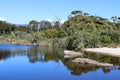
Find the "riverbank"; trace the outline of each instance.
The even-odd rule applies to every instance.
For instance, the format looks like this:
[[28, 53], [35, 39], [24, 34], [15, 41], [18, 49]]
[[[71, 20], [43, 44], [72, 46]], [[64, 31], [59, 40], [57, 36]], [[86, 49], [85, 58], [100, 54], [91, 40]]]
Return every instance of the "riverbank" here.
[[49, 47], [50, 45], [46, 42], [42, 42], [37, 44], [33, 43], [34, 44], [30, 43], [20, 43], [8, 42], [0, 42], [0, 44], [12, 44], [19, 45], [23, 45], [34, 46], [38, 46]]
[[117, 48], [111, 48], [106, 47], [102, 48], [89, 48], [82, 50], [86, 52], [97, 53], [105, 55], [115, 56], [116, 57], [120, 57], [120, 48], [119, 47]]

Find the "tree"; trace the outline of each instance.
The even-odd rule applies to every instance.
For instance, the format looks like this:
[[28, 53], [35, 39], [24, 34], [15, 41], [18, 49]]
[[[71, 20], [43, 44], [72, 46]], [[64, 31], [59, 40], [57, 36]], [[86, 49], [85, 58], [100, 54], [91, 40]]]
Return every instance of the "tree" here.
[[0, 32], [1, 36], [3, 34], [9, 34], [14, 30], [15, 30], [16, 27], [17, 29], [16, 25], [11, 24], [4, 21], [0, 21]]
[[54, 28], [56, 28], [60, 29], [62, 24], [60, 24], [62, 23], [58, 20], [54, 22]]
[[76, 16], [77, 15], [79, 14], [82, 15], [82, 11], [78, 10], [74, 10], [76, 11], [72, 11], [71, 14]]
[[118, 17], [119, 22], [120, 21], [120, 17]]
[[111, 18], [115, 24], [116, 21], [117, 22], [118, 19], [117, 16], [112, 16]]
[[48, 21], [42, 20], [40, 23], [39, 21], [40, 25], [40, 29], [42, 30], [46, 30], [52, 28], [52, 23]]
[[88, 13], [83, 13], [84, 16], [88, 16], [90, 14]]
[[32, 20], [28, 23], [31, 24], [37, 24], [37, 21], [36, 20]]
[[33, 30], [37, 30], [35, 29], [39, 26], [37, 24], [39, 23], [35, 20], [31, 20], [29, 23], [29, 27], [31, 31]]

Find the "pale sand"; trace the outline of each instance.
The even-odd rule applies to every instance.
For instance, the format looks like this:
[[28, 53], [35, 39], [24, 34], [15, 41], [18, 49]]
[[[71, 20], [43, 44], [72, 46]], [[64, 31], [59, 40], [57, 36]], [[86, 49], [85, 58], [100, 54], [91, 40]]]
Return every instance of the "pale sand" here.
[[102, 48], [92, 48], [84, 49], [84, 51], [91, 52], [98, 53], [106, 55], [117, 56], [115, 57], [120, 57], [120, 48], [109, 48], [106, 47]]

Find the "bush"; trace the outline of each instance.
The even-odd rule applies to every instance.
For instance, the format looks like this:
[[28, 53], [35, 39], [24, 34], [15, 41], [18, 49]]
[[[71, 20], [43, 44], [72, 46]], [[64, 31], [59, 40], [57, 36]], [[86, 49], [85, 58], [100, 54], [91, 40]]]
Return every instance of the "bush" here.
[[104, 43], [108, 43], [108, 44], [112, 43], [112, 41], [110, 37], [106, 35], [102, 36], [102, 42]]
[[57, 37], [62, 38], [60, 37], [64, 37], [68, 34], [62, 29], [58, 31], [57, 36]]
[[52, 39], [56, 37], [57, 37], [58, 31], [55, 29], [48, 29], [45, 33], [46, 37], [48, 38], [52, 38]]

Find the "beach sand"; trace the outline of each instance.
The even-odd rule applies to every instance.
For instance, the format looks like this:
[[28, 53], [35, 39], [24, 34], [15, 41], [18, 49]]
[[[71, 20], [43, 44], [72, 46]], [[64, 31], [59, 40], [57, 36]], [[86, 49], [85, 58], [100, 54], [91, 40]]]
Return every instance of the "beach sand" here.
[[117, 57], [120, 57], [120, 48], [109, 48], [106, 47], [102, 48], [88, 48], [83, 50], [87, 52], [99, 53], [105, 55], [109, 55]]

